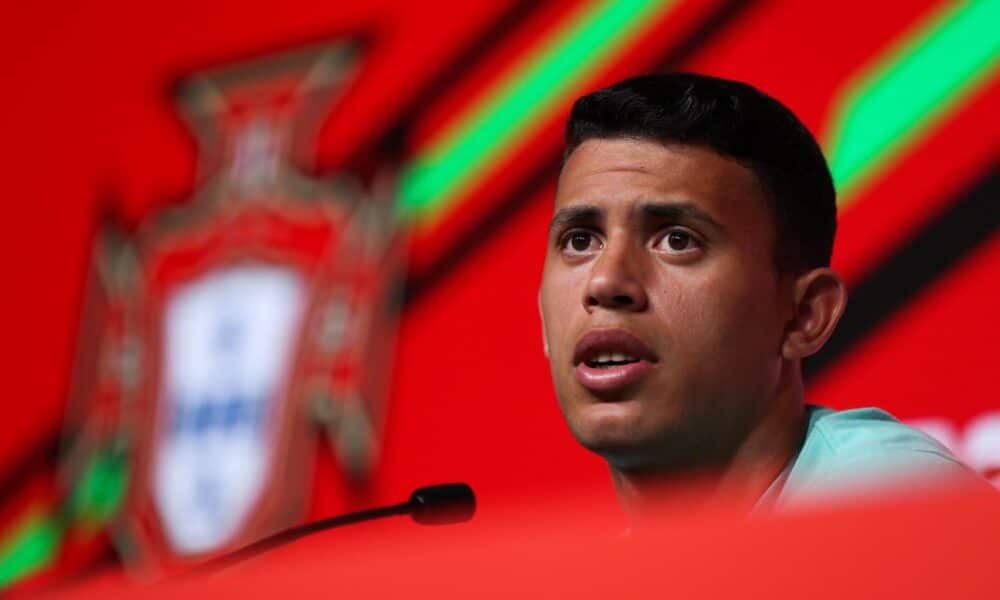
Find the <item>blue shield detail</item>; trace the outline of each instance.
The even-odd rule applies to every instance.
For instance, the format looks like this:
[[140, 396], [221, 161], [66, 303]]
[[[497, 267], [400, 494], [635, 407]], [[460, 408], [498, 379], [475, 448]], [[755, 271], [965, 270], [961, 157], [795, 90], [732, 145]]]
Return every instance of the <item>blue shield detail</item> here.
[[259, 500], [270, 477], [274, 441], [282, 399], [294, 361], [306, 300], [305, 283], [299, 274], [290, 269], [267, 265], [245, 265], [212, 271], [182, 286], [168, 297], [164, 318], [160, 420], [152, 470], [154, 501], [164, 523], [168, 541], [178, 554], [201, 554], [223, 548], [241, 528]]

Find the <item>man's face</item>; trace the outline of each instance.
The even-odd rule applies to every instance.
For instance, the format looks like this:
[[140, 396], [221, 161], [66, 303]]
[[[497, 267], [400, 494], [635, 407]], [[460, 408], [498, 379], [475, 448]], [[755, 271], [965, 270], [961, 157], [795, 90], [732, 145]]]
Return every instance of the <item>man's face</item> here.
[[560, 177], [540, 294], [543, 328], [556, 393], [569, 426], [580, 443], [622, 468], [708, 465], [725, 460], [769, 408], [781, 370], [783, 330], [793, 315], [790, 285], [777, 272], [774, 261], [775, 231], [765, 189], [751, 170], [704, 147], [662, 144], [634, 139], [590, 139], [569, 156]]

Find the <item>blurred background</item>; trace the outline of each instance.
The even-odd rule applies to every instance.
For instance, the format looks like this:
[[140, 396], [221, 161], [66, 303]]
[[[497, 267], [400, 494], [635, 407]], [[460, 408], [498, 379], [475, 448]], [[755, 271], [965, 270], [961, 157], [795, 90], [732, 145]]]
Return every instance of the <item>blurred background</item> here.
[[[419, 484], [463, 479], [477, 490], [483, 520], [497, 507], [578, 492], [612, 498], [604, 464], [577, 446], [562, 422], [541, 350], [536, 298], [566, 115], [575, 97], [633, 74], [685, 69], [748, 81], [791, 107], [821, 141], [838, 187], [841, 218], [833, 264], [851, 286], [850, 305], [834, 339], [808, 366], [808, 401], [836, 408], [876, 405], [931, 433], [986, 476], [1000, 482], [1000, 410], [996, 388], [1000, 251], [1000, 0], [924, 0], [816, 2], [680, 0], [433, 2], [173, 2], [166, 4], [67, 1], [13, 6], [3, 26], [0, 162], [8, 190], [2, 240], [5, 413], [0, 422], [0, 588], [22, 580], [80, 576], [123, 559], [142, 573], [162, 573], [296, 522], [404, 498]], [[226, 527], [187, 535], [171, 524], [171, 491], [199, 478], [189, 511], [236, 515]], [[233, 472], [241, 501], [223, 489]]]

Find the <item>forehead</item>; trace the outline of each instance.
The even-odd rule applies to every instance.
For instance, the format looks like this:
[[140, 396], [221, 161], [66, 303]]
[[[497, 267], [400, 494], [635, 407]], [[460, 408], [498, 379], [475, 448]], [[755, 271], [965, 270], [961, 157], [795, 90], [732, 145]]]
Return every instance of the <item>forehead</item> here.
[[679, 144], [665, 145], [652, 141], [624, 138], [620, 139], [593, 139], [582, 142], [567, 159], [560, 176], [555, 202], [555, 210], [574, 205], [592, 205], [613, 213], [618, 208], [627, 209], [637, 202], [671, 202], [692, 204], [722, 223], [740, 226], [762, 221], [770, 225], [770, 215], [766, 192], [751, 169], [706, 147]]

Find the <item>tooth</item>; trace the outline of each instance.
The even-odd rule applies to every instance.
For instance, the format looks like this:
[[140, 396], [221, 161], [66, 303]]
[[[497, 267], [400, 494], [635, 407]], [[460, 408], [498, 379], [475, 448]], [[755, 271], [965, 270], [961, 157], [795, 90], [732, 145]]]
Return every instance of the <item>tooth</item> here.
[[612, 360], [616, 362], [624, 362], [625, 358], [625, 355], [619, 352], [616, 352], [612, 354]]
[[608, 352], [603, 352], [599, 354], [597, 358], [597, 362], [610, 362], [611, 360], [611, 354]]

